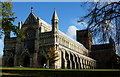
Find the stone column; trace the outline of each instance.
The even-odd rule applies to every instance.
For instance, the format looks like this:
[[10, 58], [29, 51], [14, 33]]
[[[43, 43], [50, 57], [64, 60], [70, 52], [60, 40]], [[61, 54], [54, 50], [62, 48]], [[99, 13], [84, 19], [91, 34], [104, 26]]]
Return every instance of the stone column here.
[[2, 67], [6, 67], [6, 63], [7, 59], [6, 61], [6, 57], [7, 56], [3, 55], [2, 62]]
[[89, 62], [89, 70], [90, 68], [90, 60]]
[[74, 61], [75, 67], [74, 67], [76, 70], [76, 65], [75, 58], [74, 54], [72, 54], [73, 58], [73, 63]]
[[92, 70], [92, 62], [90, 62], [90, 67]]
[[88, 62], [88, 69], [90, 69], [89, 63], [89, 59]]
[[77, 56], [78, 68], [79, 70], [80, 68], [80, 64], [79, 57]]
[[65, 66], [63, 67], [67, 68], [67, 62], [65, 54], [65, 51], [63, 51], [63, 57], [65, 62]]
[[92, 63], [92, 70], [94, 66], [93, 65], [93, 60]]
[[87, 68], [87, 60], [85, 60], [86, 70]]
[[34, 66], [33, 65], [32, 62], [33, 64], [32, 60], [32, 57], [30, 57], [30, 67]]
[[79, 63], [77, 55], [74, 55], [75, 59], [76, 67], [77, 70], [79, 67]]
[[[35, 50], [34, 49], [35, 53], [33, 55], [33, 67], [39, 67], [38, 60], [37, 61], [39, 49], [39, 39], [40, 27], [38, 26], [36, 28], [36, 34], [35, 39], [36, 37], [35, 42], [35, 46], [34, 44]], [[38, 25], [40, 25], [41, 25], [39, 21], [40, 21], [38, 17], [37, 19], [38, 21]]]
[[71, 58], [71, 56], [69, 52], [68, 52], [70, 64], [70, 69], [72, 69], [72, 64], [70, 56]]
[[83, 70], [83, 62], [82, 58], [80, 59], [81, 67]]
[[89, 67], [91, 70], [91, 62], [89, 60]]
[[97, 62], [93, 61], [93, 70], [96, 66], [96, 63]]
[[33, 67], [38, 67], [37, 55], [37, 52], [35, 52], [33, 58]]
[[81, 59], [82, 58], [78, 57], [79, 65], [79, 69], [81, 69]]
[[88, 61], [87, 59], [87, 70], [89, 68]]
[[63, 51], [60, 51], [59, 54], [59, 63], [58, 68], [62, 68], [62, 53], [61, 52]]
[[85, 58], [85, 69], [87, 69], [87, 60]]
[[19, 56], [19, 57], [18, 65], [20, 65], [18, 66], [23, 65], [23, 58], [19, 58], [22, 56]]
[[86, 59], [84, 59], [84, 67], [86, 70]]
[[49, 69], [49, 60], [47, 60], [47, 65]]
[[92, 70], [94, 67], [94, 62], [92, 60]]
[[15, 53], [14, 58], [14, 66], [17, 66], [17, 57]]

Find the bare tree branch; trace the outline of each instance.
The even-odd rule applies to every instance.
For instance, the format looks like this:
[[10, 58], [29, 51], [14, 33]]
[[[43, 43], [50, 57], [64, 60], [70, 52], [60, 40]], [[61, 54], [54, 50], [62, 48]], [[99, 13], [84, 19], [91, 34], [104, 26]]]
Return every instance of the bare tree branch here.
[[[120, 0], [119, 2], [108, 2], [110, 3], [104, 2], [97, 2], [93, 4], [95, 5], [91, 7], [93, 7], [86, 16], [84, 16], [78, 20], [78, 24], [80, 22], [86, 22], [88, 24], [87, 29], [90, 29], [92, 31], [93, 35], [94, 38], [99, 36], [100, 41], [98, 42], [105, 42], [110, 38], [108, 37], [113, 36], [114, 39], [116, 34], [116, 39], [115, 38], [116, 44], [119, 44], [120, 42], [120, 24], [118, 25], [119, 24], [115, 25], [117, 24], [115, 23], [120, 23]], [[117, 21], [114, 20], [117, 19]], [[119, 19], [119, 22], [118, 21]], [[116, 30], [116, 33], [115, 32]]]

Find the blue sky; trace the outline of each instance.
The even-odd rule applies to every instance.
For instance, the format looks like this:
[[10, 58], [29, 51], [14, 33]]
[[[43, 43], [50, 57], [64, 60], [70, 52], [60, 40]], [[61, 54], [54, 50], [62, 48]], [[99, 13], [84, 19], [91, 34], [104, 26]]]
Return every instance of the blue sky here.
[[80, 4], [82, 3], [78, 2], [75, 3], [71, 2], [73, 3], [68, 2], [70, 3], [58, 2], [59, 3], [55, 2], [13, 2], [13, 11], [15, 12], [15, 16], [17, 16], [17, 18], [14, 24], [17, 25], [18, 23], [18, 21], [20, 21], [24, 22], [26, 18], [27, 18], [31, 10], [31, 9], [29, 8], [34, 7], [33, 12], [34, 10], [34, 14], [42, 19], [48, 23], [51, 24], [51, 20], [54, 9], [55, 7], [57, 12], [57, 13], [59, 17], [59, 29], [63, 31], [64, 32], [66, 32], [67, 28], [71, 25], [75, 25], [78, 26], [78, 25], [76, 20], [81, 16], [85, 15], [86, 13], [85, 9], [80, 7]]
[[71, 2], [73, 3], [69, 2], [13, 2], [13, 11], [15, 12], [15, 16], [17, 17], [16, 21], [13, 23], [16, 25], [18, 25], [18, 22], [21, 21], [24, 23], [24, 22], [30, 13], [31, 11], [31, 7], [35, 8], [33, 10], [33, 11], [36, 16], [39, 17], [48, 23], [51, 24], [51, 20], [54, 10], [55, 7], [59, 18], [59, 29], [63, 32], [70, 36], [71, 37], [75, 39], [75, 32], [76, 34], [75, 30], [77, 29], [81, 29], [86, 28], [77, 23], [77, 21], [79, 18], [80, 17], [84, 15], [86, 15], [87, 11], [87, 9], [86, 11], [84, 7], [83, 9], [80, 5], [83, 3], [81, 2]]
[[[87, 13], [87, 9], [86, 11], [85, 8], [80, 7], [80, 6], [82, 2], [14, 2], [12, 3], [13, 5], [13, 12], [15, 12], [15, 15], [17, 18], [14, 23], [14, 25], [18, 25], [18, 22], [21, 21], [24, 23], [24, 22], [30, 13], [31, 9], [31, 7], [35, 8], [33, 10], [35, 15], [39, 17], [48, 23], [51, 24], [51, 20], [54, 10], [55, 7], [59, 18], [59, 30], [60, 30], [70, 36], [70, 37], [75, 39], [76, 32], [74, 32], [78, 29], [82, 29], [86, 28], [81, 25], [77, 23], [77, 21], [79, 18], [80, 17], [86, 14]], [[3, 47], [3, 40], [4, 39], [0, 40], [0, 55], [4, 54], [2, 53], [4, 45]]]
[[[98, 2], [96, 1], [107, 2], [105, 1], [110, 2], [116, 2], [120, 0], [12, 0], [12, 2], [87, 2], [85, 1], [92, 2]], [[3, 1], [11, 1], [9, 0], [0, 0]]]
[[[87, 6], [81, 7], [80, 5], [84, 2], [15, 2], [11, 3], [13, 4], [13, 12], [15, 12], [15, 15], [17, 18], [14, 23], [14, 25], [18, 25], [18, 22], [21, 21], [24, 23], [24, 22], [30, 13], [31, 9], [31, 7], [35, 8], [33, 10], [35, 15], [39, 17], [48, 23], [51, 24], [51, 20], [54, 10], [55, 7], [59, 18], [59, 30], [60, 30], [65, 33], [72, 38], [76, 39], [75, 38], [77, 28], [78, 29], [80, 30], [83, 29], [87, 28], [85, 27], [87, 24], [83, 22], [83, 24], [78, 24], [77, 21], [79, 18], [80, 17], [81, 17], [87, 14], [88, 13], [86, 9], [86, 8], [90, 7], [86, 5]], [[3, 44], [3, 39], [1, 40], [0, 38], [0, 57], [2, 54], [4, 45]], [[120, 50], [120, 46], [118, 46], [119, 48]], [[85, 26], [82, 25], [84, 24]]]

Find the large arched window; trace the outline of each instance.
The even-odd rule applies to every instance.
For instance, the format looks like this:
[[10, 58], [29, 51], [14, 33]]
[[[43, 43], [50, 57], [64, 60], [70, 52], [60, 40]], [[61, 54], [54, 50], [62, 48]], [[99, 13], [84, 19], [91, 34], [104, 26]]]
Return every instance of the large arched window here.
[[25, 33], [26, 38], [25, 41], [25, 47], [26, 45], [30, 53], [34, 52], [35, 44], [35, 30], [33, 29], [27, 29]]

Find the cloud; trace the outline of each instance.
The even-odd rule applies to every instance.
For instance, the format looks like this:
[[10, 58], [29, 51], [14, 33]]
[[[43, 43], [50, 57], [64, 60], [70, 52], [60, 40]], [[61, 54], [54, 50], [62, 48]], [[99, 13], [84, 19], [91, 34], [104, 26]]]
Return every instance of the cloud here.
[[67, 30], [67, 33], [66, 34], [70, 37], [74, 39], [74, 38], [76, 35], [76, 30], [78, 30], [78, 28], [77, 27], [72, 25], [73, 26], [69, 26]]
[[72, 18], [71, 21], [71, 23], [75, 25], [80, 28], [80, 30], [86, 29], [88, 25], [86, 22], [76, 22], [80, 19], [76, 18]]

